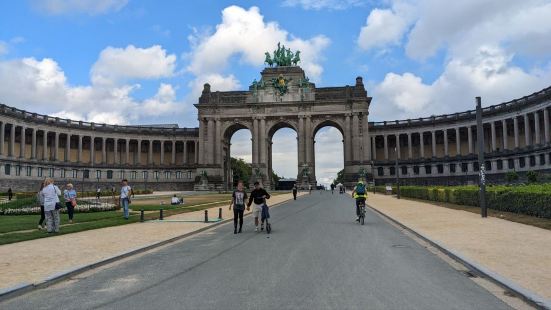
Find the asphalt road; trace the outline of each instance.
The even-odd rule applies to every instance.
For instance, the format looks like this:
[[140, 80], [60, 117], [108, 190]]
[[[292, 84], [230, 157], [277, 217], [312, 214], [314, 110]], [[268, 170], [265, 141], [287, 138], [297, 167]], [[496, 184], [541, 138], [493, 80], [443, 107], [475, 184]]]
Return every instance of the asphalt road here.
[[273, 230], [271, 234], [253, 232], [252, 217], [245, 217], [244, 234], [233, 235], [233, 224], [226, 224], [186, 240], [85, 276], [78, 276], [50, 287], [32, 292], [0, 304], [1, 309], [262, 309], [510, 309], [507, 305], [370, 211], [364, 227], [356, 223], [352, 199], [345, 195], [316, 192], [271, 210]]

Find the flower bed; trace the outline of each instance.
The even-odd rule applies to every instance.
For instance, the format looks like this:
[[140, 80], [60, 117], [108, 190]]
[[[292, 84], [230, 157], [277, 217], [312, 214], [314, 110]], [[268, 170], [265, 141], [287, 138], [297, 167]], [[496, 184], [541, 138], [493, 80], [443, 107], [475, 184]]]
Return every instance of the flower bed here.
[[[99, 204], [80, 204], [75, 207], [75, 213], [86, 213], [95, 212], [114, 211], [120, 208], [114, 204], [110, 203], [101, 203]], [[0, 215], [25, 215], [40, 214], [40, 207], [24, 207], [22, 208], [8, 208], [0, 210]], [[62, 213], [67, 213], [67, 209], [64, 207], [59, 211]]]

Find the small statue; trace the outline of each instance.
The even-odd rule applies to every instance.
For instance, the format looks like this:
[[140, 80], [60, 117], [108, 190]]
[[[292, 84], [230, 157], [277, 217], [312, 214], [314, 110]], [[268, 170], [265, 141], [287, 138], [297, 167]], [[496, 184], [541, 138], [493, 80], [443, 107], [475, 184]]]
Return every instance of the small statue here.
[[274, 63], [270, 56], [269, 52], [265, 52], [265, 59], [264, 63], [266, 63], [271, 67], [272, 67]]
[[293, 59], [292, 58], [292, 63], [295, 67], [300, 61], [300, 51], [296, 51], [296, 52]]

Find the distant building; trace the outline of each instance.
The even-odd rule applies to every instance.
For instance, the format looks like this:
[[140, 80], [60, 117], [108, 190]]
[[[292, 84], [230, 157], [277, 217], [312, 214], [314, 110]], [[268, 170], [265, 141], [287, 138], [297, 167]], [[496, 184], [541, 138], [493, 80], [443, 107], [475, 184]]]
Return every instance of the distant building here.
[[280, 179], [276, 187], [276, 190], [291, 190], [297, 181], [296, 178], [286, 178], [284, 179]]

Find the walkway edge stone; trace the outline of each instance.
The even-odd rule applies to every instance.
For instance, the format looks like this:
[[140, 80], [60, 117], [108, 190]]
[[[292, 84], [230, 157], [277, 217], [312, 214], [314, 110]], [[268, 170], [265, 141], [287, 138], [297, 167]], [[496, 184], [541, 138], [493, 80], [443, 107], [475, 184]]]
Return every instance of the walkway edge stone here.
[[[68, 278], [99, 267], [154, 249], [211, 229], [229, 222], [233, 221], [233, 218], [226, 219], [184, 234], [172, 238], [157, 242], [152, 243], [148, 245], [127, 251], [105, 259], [96, 262], [53, 274], [36, 283], [23, 283], [1, 290], [0, 291], [0, 302], [22, 295], [36, 289], [43, 288], [53, 285]], [[278, 206], [292, 200], [292, 197], [290, 198], [270, 206], [270, 208]], [[244, 217], [250, 216], [253, 212], [244, 215]]]
[[379, 215], [411, 233], [430, 244], [448, 256], [462, 264], [471, 270], [489, 279], [498, 285], [513, 292], [530, 304], [540, 309], [551, 310], [551, 300], [548, 300], [529, 290], [522, 287], [511, 280], [496, 273], [473, 261], [459, 253], [450, 249], [426, 236], [412, 229], [391, 217], [371, 206], [367, 204], [368, 207]]

